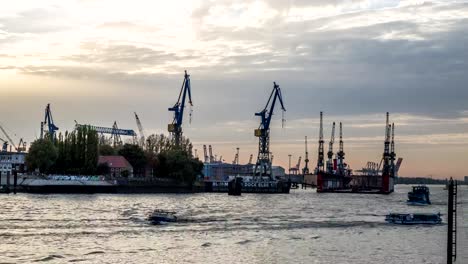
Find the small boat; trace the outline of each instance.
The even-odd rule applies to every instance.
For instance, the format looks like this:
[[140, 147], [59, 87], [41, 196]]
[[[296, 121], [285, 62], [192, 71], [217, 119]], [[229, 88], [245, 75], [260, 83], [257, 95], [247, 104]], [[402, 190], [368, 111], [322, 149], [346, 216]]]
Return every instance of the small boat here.
[[408, 193], [408, 197], [407, 204], [410, 205], [427, 205], [431, 204], [429, 197], [430, 191], [429, 193], [429, 188], [426, 186], [421, 186], [414, 186], [413, 187], [412, 191]]
[[423, 213], [405, 214], [395, 213], [391, 213], [387, 215], [386, 216], [385, 221], [389, 223], [406, 225], [421, 224], [441, 224], [442, 220], [440, 216], [440, 213], [437, 214], [433, 213]]
[[175, 212], [171, 212], [157, 209], [158, 210], [154, 210], [148, 217], [148, 219], [151, 223], [156, 225], [163, 224], [170, 222], [175, 222], [177, 221], [177, 217], [175, 216]]

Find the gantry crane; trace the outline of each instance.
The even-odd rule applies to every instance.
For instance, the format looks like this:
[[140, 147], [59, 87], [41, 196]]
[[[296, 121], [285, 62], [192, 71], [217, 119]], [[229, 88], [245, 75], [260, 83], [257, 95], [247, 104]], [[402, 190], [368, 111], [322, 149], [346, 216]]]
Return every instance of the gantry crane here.
[[187, 74], [187, 71], [185, 71], [184, 79], [179, 95], [178, 99], [174, 106], [167, 110], [174, 112], [174, 117], [172, 123], [168, 125], [168, 131], [172, 134], [175, 146], [180, 148], [180, 144], [182, 136], [182, 130], [183, 116], [187, 94], [188, 94], [188, 103], [193, 107], [191, 95], [190, 75]]
[[327, 153], [328, 160], [327, 161], [327, 172], [329, 173], [333, 173], [334, 166], [333, 165], [333, 146], [335, 139], [335, 122], [333, 122], [331, 136], [329, 144], [329, 149]]
[[308, 153], [307, 140], [307, 136], [305, 136], [305, 165], [303, 169], [302, 170], [304, 175], [307, 174], [309, 174], [309, 169], [308, 165], [309, 161]]
[[44, 121], [42, 123], [41, 121], [41, 125], [40, 138], [43, 139], [44, 137], [44, 126], [48, 125], [47, 126], [47, 131], [49, 136], [51, 140], [54, 140], [55, 138], [55, 132], [59, 129], [54, 123], [50, 107], [50, 104], [47, 104], [45, 111]]
[[[130, 136], [135, 138], [137, 134], [136, 134], [134, 130], [130, 129], [122, 129], [118, 128], [117, 123], [115, 120], [114, 123], [112, 127], [103, 127], [99, 126], [89, 125], [79, 124], [75, 119], [75, 129], [78, 129], [82, 127], [86, 127], [94, 130], [98, 133], [100, 134], [102, 139], [104, 138], [104, 134], [110, 134], [111, 141], [114, 146], [121, 145], [122, 143], [121, 136]], [[100, 142], [104, 144], [106, 142]]]
[[320, 112], [320, 117], [319, 136], [319, 140], [318, 155], [316, 172], [318, 173], [319, 172], [324, 171], [324, 148], [323, 129], [323, 112]]
[[[265, 107], [261, 112], [255, 113], [255, 116], [260, 116], [261, 122], [259, 128], [255, 130], [255, 136], [259, 137], [259, 141], [258, 156], [256, 164], [254, 171], [254, 175], [262, 176], [266, 175], [272, 178], [272, 158], [270, 158], [270, 152], [269, 148], [270, 140], [270, 127], [271, 119], [273, 115], [275, 106], [277, 99], [280, 102], [282, 111], [286, 111], [283, 102], [281, 90], [279, 86], [274, 82], [274, 86], [272, 91]], [[271, 107], [268, 109], [269, 105]]]
[[143, 149], [145, 146], [145, 137], [143, 127], [139, 118], [136, 112], [134, 112], [137, 125], [140, 135], [139, 144]]
[[342, 124], [340, 121], [339, 134], [340, 132], [339, 150], [337, 153], [337, 160], [338, 162], [337, 167], [339, 176], [340, 175], [345, 175], [345, 166], [344, 161], [345, 157], [344, 148], [342, 129]]

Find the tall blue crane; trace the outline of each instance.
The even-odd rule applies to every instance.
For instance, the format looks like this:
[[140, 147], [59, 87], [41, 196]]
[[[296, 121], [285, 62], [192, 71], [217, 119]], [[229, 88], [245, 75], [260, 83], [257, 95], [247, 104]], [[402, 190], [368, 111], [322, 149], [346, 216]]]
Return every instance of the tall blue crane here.
[[50, 108], [50, 104], [47, 104], [45, 111], [45, 115], [44, 120], [45, 121], [41, 122], [41, 139], [43, 138], [44, 134], [44, 126], [47, 125], [47, 131], [51, 139], [54, 140], [55, 136], [55, 130], [56, 132], [59, 128], [54, 124], [52, 114]]
[[282, 111], [286, 111], [283, 102], [281, 90], [279, 86], [274, 81], [274, 86], [269, 98], [265, 107], [261, 112], [255, 113], [255, 116], [260, 116], [261, 122], [259, 128], [255, 130], [255, 136], [259, 138], [259, 145], [257, 162], [255, 167], [254, 174], [260, 176], [266, 175], [272, 178], [272, 165], [270, 157], [270, 152], [269, 148], [270, 144], [270, 127], [271, 119], [273, 115], [275, 106], [277, 99], [280, 102]]
[[183, 116], [187, 94], [188, 94], [188, 103], [193, 107], [191, 95], [190, 75], [187, 74], [187, 71], [185, 71], [184, 79], [179, 95], [178, 99], [174, 106], [167, 110], [174, 112], [174, 117], [172, 123], [168, 125], [168, 131], [172, 134], [174, 142], [176, 146], [180, 146], [180, 142], [182, 137], [182, 130]]

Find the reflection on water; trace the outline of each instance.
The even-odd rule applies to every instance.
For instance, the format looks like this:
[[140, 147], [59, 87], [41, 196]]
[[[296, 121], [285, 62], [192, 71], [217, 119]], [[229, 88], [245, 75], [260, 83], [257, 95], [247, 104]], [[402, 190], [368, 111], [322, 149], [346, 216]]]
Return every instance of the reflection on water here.
[[[396, 193], [389, 195], [332, 194], [318, 194], [311, 190], [293, 190], [291, 194], [245, 194], [240, 197], [234, 197], [223, 194], [92, 195], [33, 195], [29, 194], [1, 195], [0, 218], [0, 263], [23, 263], [38, 262], [55, 263], [72, 262], [95, 263], [327, 263], [441, 263], [445, 261], [446, 225], [436, 226], [401, 226], [385, 224], [384, 215], [390, 212], [446, 212], [446, 193], [441, 186], [430, 186], [433, 205], [426, 207], [408, 207], [405, 202], [410, 186], [397, 186]], [[145, 216], [155, 208], [175, 211], [180, 219], [178, 223], [160, 226], [149, 225]], [[467, 188], [459, 188], [462, 202], [468, 194]]]

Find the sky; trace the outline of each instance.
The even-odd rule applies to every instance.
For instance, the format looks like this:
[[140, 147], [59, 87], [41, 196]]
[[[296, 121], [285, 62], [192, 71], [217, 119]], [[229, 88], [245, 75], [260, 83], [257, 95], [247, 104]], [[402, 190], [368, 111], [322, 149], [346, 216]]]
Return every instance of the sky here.
[[260, 120], [253, 115], [264, 108], [274, 81], [280, 85], [286, 109], [284, 128], [279, 107], [274, 113], [271, 130], [271, 146], [275, 165], [288, 166], [288, 154], [292, 155], [293, 166], [300, 155], [304, 159], [304, 137], [308, 136], [310, 167], [315, 167], [317, 158], [319, 113], [324, 112], [325, 152], [328, 148], [332, 122], [343, 122], [345, 161], [356, 171], [370, 161], [378, 162], [382, 158], [385, 124], [385, 113], [390, 111], [390, 120], [395, 123], [396, 154], [404, 159], [399, 176], [446, 178], [452, 176], [461, 179], [468, 171], [468, 1], [325, 0], [220, 1], [66, 0], [17, 0], [4, 2], [0, 11], [0, 122], [17, 142], [22, 137], [29, 143], [38, 137], [46, 103], [50, 103], [56, 125], [63, 131], [72, 130], [75, 122], [111, 127], [115, 120], [121, 128], [137, 129], [133, 113], [138, 112], [146, 134], [165, 132], [173, 116], [166, 110], [176, 102], [186, 69], [191, 76], [193, 111], [191, 122], [187, 114], [183, 125], [184, 135], [190, 138], [200, 156], [203, 144], [212, 145], [215, 154], [230, 163], [234, 158], [236, 148], [240, 147], [240, 161], [246, 163], [251, 153], [256, 157], [258, 140], [253, 133]]

